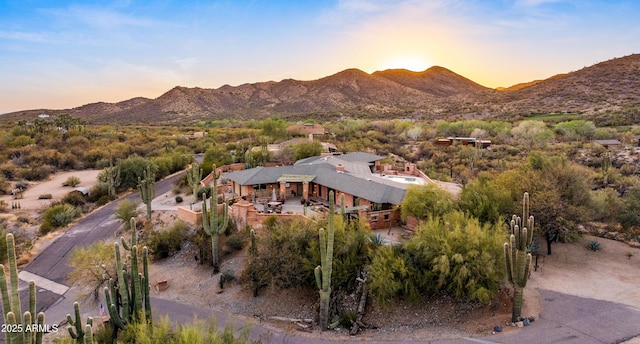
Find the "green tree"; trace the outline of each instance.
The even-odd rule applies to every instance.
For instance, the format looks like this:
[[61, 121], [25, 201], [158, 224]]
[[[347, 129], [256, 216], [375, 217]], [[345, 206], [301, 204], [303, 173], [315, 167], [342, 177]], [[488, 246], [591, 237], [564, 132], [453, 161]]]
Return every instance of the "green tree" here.
[[510, 192], [499, 186], [495, 183], [493, 175], [487, 172], [482, 172], [473, 180], [464, 186], [460, 194], [458, 202], [460, 209], [479, 219], [481, 223], [493, 223], [500, 222], [512, 208], [512, 201]]
[[455, 204], [453, 196], [446, 191], [438, 187], [436, 184], [431, 183], [423, 186], [410, 186], [407, 190], [402, 204], [401, 213], [402, 217], [406, 219], [409, 216], [419, 219], [423, 219], [441, 216], [454, 208]]
[[208, 175], [212, 171], [211, 167], [214, 163], [217, 166], [222, 166], [230, 164], [233, 162], [232, 156], [230, 154], [224, 147], [220, 145], [216, 145], [207, 149], [204, 155], [202, 163], [200, 165], [202, 168], [204, 175]]
[[138, 205], [132, 201], [126, 198], [118, 203], [114, 212], [115, 217], [122, 222], [126, 229], [130, 229], [130, 220], [139, 216], [141, 212], [137, 209]]
[[298, 160], [303, 159], [309, 157], [318, 156], [323, 152], [323, 148], [320, 142], [316, 141], [310, 142], [304, 142], [298, 143], [293, 146], [294, 152], [294, 160]]
[[151, 161], [136, 154], [119, 161], [120, 171], [120, 187], [124, 189], [137, 188], [139, 179], [144, 178], [144, 170], [149, 169], [152, 174], [155, 174], [157, 170], [157, 166]]
[[618, 216], [618, 220], [623, 229], [627, 230], [640, 227], [640, 188], [634, 187], [627, 191], [623, 198], [624, 205], [621, 210]]
[[67, 277], [70, 283], [81, 286], [80, 296], [84, 298], [94, 296], [94, 301], [98, 300], [99, 292], [106, 284], [110, 278], [116, 278], [115, 257], [112, 245], [104, 242], [97, 242], [86, 247], [82, 247], [74, 248], [69, 259], [69, 264], [72, 270]]
[[529, 156], [528, 161], [516, 169], [507, 171], [499, 175], [496, 179], [496, 184], [501, 188], [510, 192], [513, 204], [511, 213], [516, 213], [519, 206], [518, 196], [528, 191], [532, 201], [531, 212], [536, 214], [537, 232], [547, 241], [547, 254], [551, 254], [551, 246], [554, 241], [571, 241], [575, 236], [577, 225], [586, 220], [591, 202], [590, 180], [592, 173], [586, 168], [570, 161], [563, 157], [549, 157], [537, 152], [532, 152]]
[[270, 137], [278, 140], [282, 140], [287, 138], [287, 128], [288, 124], [279, 118], [269, 118], [262, 121], [262, 135]]
[[405, 283], [408, 272], [403, 257], [397, 254], [392, 246], [383, 246], [378, 249], [369, 268], [370, 274], [367, 282], [372, 294], [380, 304], [386, 304], [391, 303], [395, 298], [401, 294]]
[[511, 131], [512, 135], [517, 141], [526, 146], [530, 150], [536, 148], [545, 147], [553, 138], [553, 132], [547, 128], [546, 124], [542, 121], [525, 120], [519, 123], [517, 127], [514, 127]]
[[573, 120], [571, 121], [563, 122], [556, 124], [555, 129], [556, 134], [564, 138], [571, 140], [588, 140], [592, 139], [596, 131], [596, 127], [593, 122], [589, 121], [581, 120]]
[[479, 301], [485, 304], [489, 303], [498, 288], [503, 276], [502, 243], [505, 239], [501, 224], [496, 222], [483, 225], [475, 218], [467, 216], [463, 213], [458, 211], [454, 211], [422, 223], [417, 230], [416, 237], [409, 241], [405, 246], [412, 255], [428, 264], [429, 270], [423, 274], [420, 270], [420, 266], [412, 266], [415, 288], [419, 290], [434, 292], [445, 290], [458, 299]]

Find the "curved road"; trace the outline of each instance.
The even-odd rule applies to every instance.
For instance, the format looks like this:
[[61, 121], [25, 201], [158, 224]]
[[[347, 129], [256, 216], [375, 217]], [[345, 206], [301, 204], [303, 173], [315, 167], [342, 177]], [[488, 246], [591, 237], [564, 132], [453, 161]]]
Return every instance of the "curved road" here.
[[[444, 340], [431, 340], [427, 338], [390, 341], [368, 341], [368, 343], [486, 343], [618, 343], [640, 335], [640, 310], [624, 305], [603, 301], [582, 298], [545, 290], [538, 290], [543, 299], [543, 309], [539, 319], [529, 326], [522, 329], [480, 338], [464, 338]], [[68, 257], [73, 248], [86, 246], [109, 237], [113, 237], [120, 224], [113, 216], [117, 202], [112, 202], [80, 220], [47, 247], [19, 272], [22, 281], [35, 280], [38, 288], [38, 311], [46, 311], [46, 324], [61, 323], [72, 310], [77, 291], [65, 285], [67, 275], [70, 271], [68, 264]], [[210, 309], [185, 305], [171, 301], [154, 298], [152, 302], [156, 319], [165, 315], [178, 322], [191, 322], [195, 316], [201, 319], [207, 319], [214, 315], [221, 327], [231, 323], [238, 333], [248, 332], [251, 339], [269, 343], [323, 343], [327, 342], [346, 343], [362, 340], [357, 337], [348, 337], [342, 340], [317, 338], [311, 338], [295, 333], [271, 329], [254, 321], [231, 318], [228, 314]], [[171, 190], [174, 180], [185, 172], [176, 174], [156, 183], [156, 194], [160, 195]], [[136, 202], [141, 202], [137, 192], [125, 197]], [[98, 311], [96, 307], [88, 312], [84, 309], [83, 313], [98, 316]], [[25, 290], [21, 294], [23, 302], [27, 299]], [[27, 284], [21, 281], [21, 286]]]

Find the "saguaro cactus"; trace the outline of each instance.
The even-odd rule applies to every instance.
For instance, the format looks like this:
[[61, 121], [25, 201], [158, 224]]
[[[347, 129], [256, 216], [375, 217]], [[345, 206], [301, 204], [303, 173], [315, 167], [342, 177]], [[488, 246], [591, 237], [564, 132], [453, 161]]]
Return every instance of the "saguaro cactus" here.
[[609, 167], [610, 169], [611, 163], [611, 155], [609, 152], [605, 152], [602, 158], [602, 163], [601, 165], [603, 177], [603, 183], [606, 187], [608, 185]]
[[43, 333], [41, 329], [44, 328], [44, 313], [40, 312], [35, 319], [33, 315], [36, 314], [36, 288], [34, 280], [29, 282], [29, 307], [27, 311], [22, 313], [18, 284], [19, 284], [15, 250], [15, 240], [13, 234], [10, 233], [6, 235], [8, 261], [9, 265], [9, 284], [7, 286], [5, 265], [0, 264], [0, 293], [2, 297], [2, 303], [4, 323], [10, 326], [11, 331], [5, 333], [7, 344], [30, 344], [32, 343], [41, 344]]
[[320, 302], [319, 320], [321, 328], [321, 330], [327, 329], [329, 325], [329, 313], [331, 294], [331, 281], [333, 257], [334, 235], [334, 195], [333, 191], [329, 193], [329, 216], [328, 233], [325, 237], [325, 231], [321, 227], [319, 233], [321, 261], [321, 265], [317, 266], [314, 271], [317, 287], [319, 288]]
[[107, 179], [108, 187], [108, 193], [109, 197], [114, 198], [116, 195], [116, 187], [120, 185], [121, 166], [118, 162], [115, 167], [113, 166], [111, 158], [109, 162], [109, 167], [105, 169], [105, 174]]
[[[129, 324], [133, 322], [140, 322], [145, 321], [151, 324], [152, 318], [150, 300], [150, 292], [148, 272], [148, 250], [146, 246], [142, 248], [142, 253], [143, 273], [139, 272], [137, 251], [138, 253], [137, 245], [134, 232], [132, 239], [131, 246], [127, 245], [123, 238], [122, 241], [125, 250], [130, 250], [131, 254], [130, 260], [131, 266], [129, 269], [123, 267], [119, 244], [114, 242], [117, 276], [117, 283], [112, 279], [109, 280], [109, 286], [104, 288], [107, 307], [114, 330], [123, 329]], [[135, 222], [132, 220], [132, 227], [135, 228]]]
[[213, 183], [212, 194], [210, 198], [210, 210], [208, 210], [206, 203], [206, 195], [203, 194], [203, 204], [202, 208], [203, 224], [203, 228], [207, 235], [211, 236], [212, 242], [212, 249], [213, 271], [214, 274], [219, 272], [219, 234], [225, 231], [229, 223], [228, 206], [223, 196], [223, 207], [222, 214], [218, 215], [217, 198], [217, 180], [220, 176], [220, 173], [216, 171], [216, 165], [213, 163], [212, 177], [213, 175]]
[[257, 257], [258, 252], [257, 241], [254, 229], [250, 230], [251, 241], [251, 245], [249, 251], [251, 261], [250, 268], [250, 274], [252, 284], [253, 298], [258, 296], [259, 287], [260, 287], [258, 278], [257, 274], [258, 274], [256, 263]]
[[191, 167], [187, 170], [186, 174], [188, 183], [192, 189], [193, 193], [193, 203], [197, 202], [197, 191], [199, 186], [202, 179], [203, 171], [200, 167], [198, 163], [194, 161], [191, 165]]
[[[74, 302], [74, 309], [75, 321], [70, 314], [67, 314], [67, 320], [69, 324], [68, 331], [72, 339], [76, 340], [76, 344], [92, 343], [92, 333], [93, 317], [88, 317], [86, 321], [86, 326], [83, 327], [79, 309], [79, 304], [76, 302]], [[90, 339], [87, 343], [87, 335]]]
[[523, 292], [529, 278], [532, 262], [532, 257], [530, 253], [527, 253], [527, 248], [532, 242], [534, 227], [534, 217], [529, 215], [529, 194], [524, 192], [523, 203], [523, 218], [513, 215], [510, 225], [511, 232], [509, 242], [504, 244], [504, 250], [508, 282], [513, 286], [514, 290], [512, 317], [513, 323], [520, 320], [523, 302]]
[[142, 201], [146, 204], [147, 220], [150, 221], [152, 213], [151, 206], [152, 201], [155, 196], [155, 175], [151, 171], [149, 165], [143, 172], [144, 179], [138, 178], [138, 185]]

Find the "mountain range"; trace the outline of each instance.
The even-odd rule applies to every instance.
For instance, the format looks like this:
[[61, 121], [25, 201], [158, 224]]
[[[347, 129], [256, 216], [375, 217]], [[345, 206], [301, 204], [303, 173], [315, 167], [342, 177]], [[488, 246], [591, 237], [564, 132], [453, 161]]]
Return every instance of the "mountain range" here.
[[445, 118], [449, 116], [470, 116], [476, 118], [489, 118], [515, 115], [524, 116], [543, 113], [563, 113], [594, 114], [640, 107], [640, 53], [602, 62], [579, 70], [505, 88], [491, 89], [478, 84], [443, 67], [432, 67], [422, 72], [415, 72], [399, 69], [381, 71], [370, 74], [357, 69], [348, 69], [317, 80], [304, 81], [289, 79], [232, 86], [226, 85], [216, 89], [175, 87], [157, 98], [151, 99], [139, 97], [116, 103], [99, 102], [62, 110], [25, 110], [2, 115], [0, 120], [30, 119], [42, 113], [53, 115], [63, 113], [86, 119], [90, 123], [110, 123], [185, 124], [203, 120], [234, 119], [259, 119], [275, 116], [291, 120], [310, 118], [328, 120], [346, 117], [389, 118]]

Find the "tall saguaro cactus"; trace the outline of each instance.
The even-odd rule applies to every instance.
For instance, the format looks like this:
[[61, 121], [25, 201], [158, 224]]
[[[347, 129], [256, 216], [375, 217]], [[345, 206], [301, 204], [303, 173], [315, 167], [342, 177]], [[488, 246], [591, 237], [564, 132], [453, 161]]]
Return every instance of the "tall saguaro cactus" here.
[[105, 169], [105, 174], [107, 179], [108, 187], [108, 196], [112, 198], [116, 197], [116, 187], [120, 185], [121, 166], [119, 162], [115, 165], [117, 166], [113, 166], [111, 157], [109, 160], [109, 167]]
[[74, 309], [75, 321], [70, 314], [67, 314], [67, 321], [69, 324], [68, 331], [72, 339], [76, 340], [76, 344], [93, 343], [91, 338], [91, 341], [87, 341], [87, 337], [92, 338], [92, 332], [93, 318], [89, 316], [86, 321], [86, 326], [83, 326], [78, 303], [74, 301]]
[[199, 186], [202, 179], [203, 171], [197, 162], [194, 161], [191, 165], [191, 167], [187, 170], [186, 174], [188, 183], [192, 189], [193, 193], [193, 203], [197, 202], [197, 191]]
[[329, 217], [328, 232], [326, 236], [323, 228], [319, 230], [320, 249], [321, 259], [321, 265], [317, 266], [314, 271], [317, 286], [319, 289], [320, 300], [319, 323], [320, 321], [321, 330], [327, 329], [329, 325], [329, 313], [331, 294], [331, 280], [333, 259], [334, 239], [334, 195], [333, 191], [329, 193]]
[[509, 242], [504, 244], [504, 250], [508, 282], [513, 286], [514, 290], [512, 317], [513, 322], [519, 321], [521, 316], [523, 301], [523, 293], [529, 277], [532, 263], [532, 255], [526, 251], [532, 241], [534, 229], [534, 217], [529, 215], [529, 194], [525, 192], [523, 199], [523, 218], [513, 215], [510, 225], [511, 232]]
[[257, 241], [254, 229], [251, 229], [250, 232], [251, 241], [251, 245], [249, 249], [250, 259], [250, 271], [252, 286], [253, 297], [257, 297], [260, 285], [257, 274], [258, 274], [256, 264], [257, 256], [258, 252]]
[[151, 171], [150, 166], [146, 166], [148, 167], [143, 171], [143, 180], [138, 176], [138, 186], [142, 200], [146, 204], [147, 220], [150, 221], [152, 213], [151, 206], [152, 201], [155, 196], [155, 175]]
[[21, 307], [18, 284], [18, 275], [15, 250], [15, 240], [13, 234], [10, 233], [6, 235], [8, 261], [9, 265], [9, 285], [7, 285], [5, 265], [0, 264], [0, 292], [2, 299], [3, 316], [4, 322], [13, 331], [5, 332], [5, 339], [8, 344], [41, 344], [44, 325], [44, 313], [40, 311], [34, 319], [36, 312], [36, 288], [34, 280], [29, 282], [29, 301], [28, 310], [23, 313]]
[[222, 214], [218, 215], [217, 198], [217, 180], [220, 176], [220, 173], [216, 171], [216, 165], [213, 163], [212, 177], [213, 175], [213, 183], [212, 194], [209, 202], [211, 210], [207, 209], [206, 200], [206, 195], [203, 194], [203, 207], [202, 205], [203, 229], [207, 235], [211, 236], [212, 244], [212, 249], [213, 271], [214, 274], [219, 272], [219, 234], [225, 231], [229, 223], [228, 206], [223, 196], [223, 205]]
[[[151, 323], [152, 319], [150, 300], [150, 293], [148, 269], [148, 250], [145, 245], [142, 249], [142, 254], [143, 272], [139, 271], [137, 251], [138, 252], [137, 244], [134, 232], [130, 246], [122, 239], [123, 247], [131, 253], [130, 261], [131, 267], [127, 269], [123, 266], [119, 242], [114, 243], [117, 275], [117, 283], [112, 279], [109, 280], [109, 286], [104, 288], [107, 307], [112, 323], [114, 330], [123, 329], [129, 324], [133, 322], [144, 322]], [[132, 227], [135, 228], [135, 223], [132, 223]]]
[[609, 170], [611, 166], [611, 155], [609, 152], [605, 152], [602, 158], [602, 163], [601, 165], [603, 177], [603, 183], [606, 187], [608, 184]]

